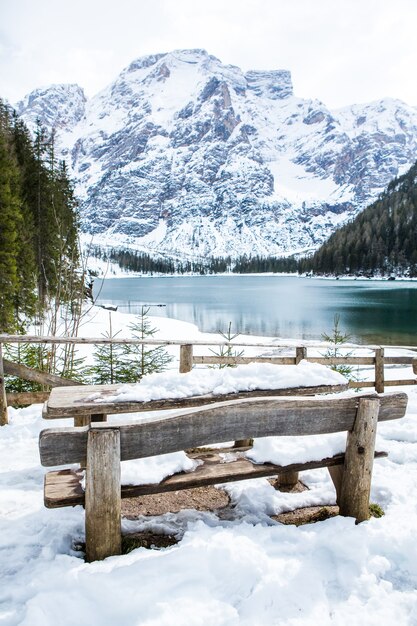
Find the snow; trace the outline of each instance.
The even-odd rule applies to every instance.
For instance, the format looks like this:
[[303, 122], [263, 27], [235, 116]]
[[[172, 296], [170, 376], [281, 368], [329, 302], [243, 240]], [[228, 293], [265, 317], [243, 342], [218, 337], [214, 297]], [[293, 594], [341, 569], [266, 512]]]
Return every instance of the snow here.
[[199, 462], [192, 460], [183, 452], [175, 452], [175, 453], [122, 462], [121, 465], [121, 485], [148, 484], [158, 483], [165, 478], [181, 471], [190, 472], [194, 470], [199, 464]]
[[148, 374], [137, 384], [121, 386], [113, 396], [106, 396], [105, 400], [100, 397], [94, 398], [97, 403], [112, 401], [142, 401], [146, 402], [152, 400], [182, 398], [193, 396], [210, 394], [217, 395], [246, 391], [342, 384], [347, 382], [343, 376], [323, 365], [301, 361], [298, 365], [290, 368], [284, 365], [276, 365], [265, 363], [252, 363], [222, 370], [217, 369], [203, 370], [194, 369], [190, 372], [183, 374], [171, 371], [159, 373]]
[[[309, 172], [303, 167], [292, 161], [287, 152], [277, 160], [268, 163], [268, 167], [274, 178], [274, 187], [275, 197], [282, 201], [286, 200], [297, 206], [301, 206], [304, 201], [311, 205], [315, 203], [319, 206], [323, 203], [331, 201], [336, 201], [343, 202], [352, 200], [354, 192], [353, 187], [344, 188], [336, 184], [332, 179], [328, 178], [323, 179], [318, 177]], [[296, 158], [295, 152], [292, 158]]]
[[[378, 197], [391, 179], [405, 171], [415, 161], [416, 147], [417, 109], [397, 100], [387, 99], [331, 111], [320, 101], [293, 96], [290, 72], [283, 70], [241, 72], [239, 68], [224, 64], [203, 50], [177, 50], [170, 53], [144, 57], [132, 62], [110, 85], [87, 101], [78, 86], [57, 86], [33, 92], [17, 108], [31, 128], [38, 117], [49, 129], [56, 128], [57, 154], [66, 160], [76, 183], [83, 228], [97, 236], [95, 243], [187, 258], [191, 253], [199, 256], [284, 255], [315, 250], [337, 228]], [[205, 88], [218, 80], [218, 88], [212, 93]], [[164, 225], [157, 223], [164, 216]]]
[[[375, 462], [371, 498], [385, 509], [385, 516], [356, 525], [352, 518], [336, 517], [304, 527], [284, 526], [269, 516], [302, 506], [334, 504], [336, 494], [325, 469], [304, 472], [301, 477], [310, 490], [295, 494], [277, 492], [265, 478], [225, 485], [233, 505], [228, 516], [188, 509], [178, 513], [123, 521], [124, 531], [149, 530], [177, 535], [178, 545], [159, 550], [137, 549], [128, 554], [86, 564], [76, 546], [84, 537], [84, 510], [80, 507], [49, 510], [43, 506], [43, 476], [46, 470], [39, 465], [38, 434], [44, 427], [40, 405], [10, 410], [10, 425], [0, 428], [0, 626], [179, 626], [354, 626], [412, 626], [417, 624], [417, 545], [415, 539], [417, 512], [415, 489], [417, 478], [417, 390], [405, 387], [409, 398], [407, 416], [401, 420], [379, 424], [377, 448], [389, 451], [389, 457]], [[343, 445], [343, 437], [330, 436], [316, 440], [312, 437], [256, 440], [251, 455], [258, 460], [288, 461], [295, 455], [297, 460], [331, 454]], [[161, 470], [152, 459], [142, 460], [141, 475], [158, 480]], [[169, 455], [159, 463], [169, 465], [169, 472], [182, 463], [182, 456]], [[176, 322], [159, 319], [170, 331], [173, 338]], [[85, 334], [99, 336], [93, 320]]]
[[346, 443], [346, 433], [334, 433], [325, 436], [315, 435], [307, 437], [295, 437], [289, 436], [285, 438], [285, 444], [284, 448], [281, 439], [274, 437], [267, 437], [254, 440], [254, 446], [247, 456], [256, 462], [260, 463], [269, 462], [279, 465], [288, 465], [297, 462], [303, 462], [320, 460], [345, 451]]

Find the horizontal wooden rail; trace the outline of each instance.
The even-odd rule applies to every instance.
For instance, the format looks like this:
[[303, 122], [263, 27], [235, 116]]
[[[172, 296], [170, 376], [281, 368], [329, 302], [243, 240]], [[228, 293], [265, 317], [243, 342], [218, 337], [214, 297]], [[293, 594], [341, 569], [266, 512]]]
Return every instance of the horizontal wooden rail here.
[[[210, 356], [193, 356], [193, 364], [228, 364], [256, 362], [260, 362], [282, 364], [295, 364], [296, 357], [273, 357], [267, 356], [247, 357], [241, 356], [237, 357], [229, 356]], [[319, 357], [307, 357], [305, 361], [327, 365], [351, 364], [354, 365], [375, 365], [375, 357], [372, 356], [368, 357], [346, 356], [326, 357], [323, 356]], [[415, 361], [417, 369], [417, 359], [413, 357], [400, 356], [394, 357], [384, 357], [384, 363], [388, 365], [412, 365]]]
[[42, 404], [48, 400], [50, 392], [41, 392], [6, 392], [7, 404], [9, 406], [25, 406], [33, 404]]
[[[307, 357], [306, 360], [312, 363], [315, 363], [327, 365], [375, 365], [375, 357], [366, 357], [344, 356], [339, 356], [325, 357]], [[410, 364], [411, 362], [411, 356], [410, 358]]]
[[34, 382], [52, 387], [59, 386], [79, 386], [81, 383], [74, 380], [65, 378], [33, 368], [4, 359], [3, 361], [4, 367], [4, 373], [27, 381]]
[[[285, 341], [253, 342], [233, 340], [234, 341], [216, 340], [209, 341], [205, 340], [192, 340], [192, 343], [182, 339], [138, 339], [124, 338], [88, 337], [54, 336], [22, 335], [0, 334], [0, 343], [5, 344], [33, 343], [38, 344], [92, 344], [101, 345], [112, 344], [139, 345], [143, 344], [150, 345], [183, 345], [189, 343], [196, 346], [227, 346], [250, 347], [289, 348], [296, 349], [296, 344]], [[339, 349], [373, 350], [381, 348], [394, 349], [409, 349], [417, 352], [417, 346], [377, 345], [364, 345], [360, 344], [346, 343]], [[301, 342], [297, 345], [310, 349], [310, 348], [325, 349], [335, 345], [328, 342], [310, 342], [306, 345]], [[413, 358], [411, 357], [388, 357], [391, 358]]]
[[285, 365], [296, 365], [296, 357], [249, 357], [239, 356], [235, 357], [231, 356], [193, 356], [192, 360], [193, 364], [211, 365], [216, 364], [231, 365], [235, 365], [253, 363], [267, 363]]

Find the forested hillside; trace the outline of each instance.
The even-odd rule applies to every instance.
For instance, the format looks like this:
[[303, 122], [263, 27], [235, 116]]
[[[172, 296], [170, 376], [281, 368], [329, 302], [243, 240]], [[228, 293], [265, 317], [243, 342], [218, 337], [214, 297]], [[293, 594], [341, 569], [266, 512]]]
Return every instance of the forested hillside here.
[[316, 252], [313, 256], [300, 262], [299, 267], [300, 272], [311, 271], [318, 274], [348, 274], [383, 275], [396, 274], [417, 276], [417, 161], [405, 175], [393, 180], [379, 199], [364, 210], [355, 219], [338, 230]]
[[229, 257], [209, 257], [198, 260], [181, 260], [168, 257], [152, 257], [147, 253], [121, 248], [102, 249], [99, 245], [91, 245], [89, 251], [89, 255], [103, 261], [117, 264], [121, 269], [133, 272], [139, 272], [147, 274], [195, 274], [242, 273], [296, 272], [298, 268], [298, 262], [293, 257], [266, 257], [242, 255], [236, 259]]
[[41, 318], [52, 301], [63, 303], [72, 301], [76, 290], [81, 288], [81, 277], [78, 270], [79, 254], [77, 242], [78, 226], [77, 208], [72, 185], [68, 177], [65, 163], [56, 161], [54, 147], [54, 137], [47, 135], [39, 124], [33, 140], [26, 126], [5, 103], [0, 100], [0, 332], [22, 330], [24, 323], [35, 317]]

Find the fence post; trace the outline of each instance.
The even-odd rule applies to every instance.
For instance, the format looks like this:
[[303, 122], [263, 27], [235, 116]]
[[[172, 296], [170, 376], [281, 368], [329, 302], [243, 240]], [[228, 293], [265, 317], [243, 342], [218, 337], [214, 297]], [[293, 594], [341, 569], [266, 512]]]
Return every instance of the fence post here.
[[296, 365], [302, 360], [307, 358], [307, 348], [305, 347], [296, 347]]
[[377, 393], [384, 393], [384, 348], [380, 348], [375, 350], [375, 389]]
[[[287, 489], [291, 489], [297, 485], [299, 477], [299, 472], [288, 472], [278, 475], [278, 476], [274, 484], [275, 488], [284, 490]], [[302, 360], [307, 358], [307, 347], [303, 346], [304, 347], [296, 347], [296, 358], [295, 362], [297, 366]]]
[[0, 426], [7, 425], [8, 423], [8, 419], [7, 402], [5, 386], [4, 370], [3, 357], [3, 345], [4, 344], [0, 343]]
[[193, 361], [193, 345], [191, 344], [180, 345], [180, 358], [179, 373], [186, 373], [192, 371]]

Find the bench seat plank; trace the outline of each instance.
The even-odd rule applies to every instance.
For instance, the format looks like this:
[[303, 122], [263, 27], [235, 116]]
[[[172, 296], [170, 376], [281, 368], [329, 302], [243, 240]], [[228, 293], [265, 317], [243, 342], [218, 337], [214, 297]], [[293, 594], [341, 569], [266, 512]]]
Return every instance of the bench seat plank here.
[[147, 401], [130, 401], [114, 400], [114, 395], [121, 389], [122, 384], [102, 385], [89, 385], [74, 387], [57, 387], [52, 389], [49, 399], [45, 406], [43, 413], [43, 419], [55, 419], [68, 417], [69, 413], [73, 417], [79, 415], [89, 415], [93, 413], [108, 414], [114, 414], [194, 407], [230, 400], [268, 396], [299, 396], [341, 392], [348, 388], [348, 384], [327, 385], [245, 391], [219, 395], [211, 394], [173, 399], [166, 399]]
[[[175, 474], [156, 484], [122, 485], [121, 492], [121, 498], [135, 497], [212, 485], [241, 480], [273, 476], [283, 473], [340, 465], [344, 463], [344, 453], [320, 460], [281, 466], [270, 463], [256, 464], [241, 454], [248, 448], [242, 449], [230, 448], [232, 449], [217, 449], [188, 453], [188, 457], [203, 462], [192, 472], [183, 472]], [[64, 469], [66, 470], [52, 471], [45, 475], [44, 503], [47, 508], [55, 508], [79, 505], [84, 505], [85, 495], [80, 482], [84, 473], [80, 470]], [[225, 462], [221, 455], [223, 453], [235, 454], [237, 459]], [[388, 456], [386, 452], [375, 452], [375, 458]]]

